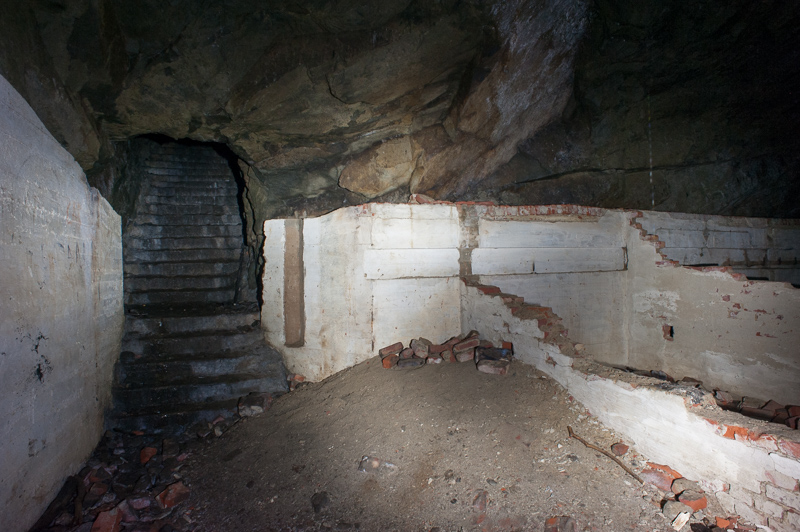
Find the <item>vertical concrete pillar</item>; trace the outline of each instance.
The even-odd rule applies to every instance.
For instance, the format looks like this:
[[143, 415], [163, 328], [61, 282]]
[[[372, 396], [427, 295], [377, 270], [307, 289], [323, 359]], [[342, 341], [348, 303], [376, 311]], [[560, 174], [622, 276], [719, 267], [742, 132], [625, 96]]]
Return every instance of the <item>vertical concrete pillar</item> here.
[[303, 245], [303, 219], [285, 219], [284, 284], [284, 318], [285, 346], [290, 347], [300, 347], [304, 345], [305, 320], [304, 297], [304, 278]]

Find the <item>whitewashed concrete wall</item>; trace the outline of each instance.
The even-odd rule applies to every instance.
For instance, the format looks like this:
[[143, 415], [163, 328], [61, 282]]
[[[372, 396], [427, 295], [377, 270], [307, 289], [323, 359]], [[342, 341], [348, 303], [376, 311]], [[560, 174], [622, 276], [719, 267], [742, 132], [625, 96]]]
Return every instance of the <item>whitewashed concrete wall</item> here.
[[577, 208], [573, 215], [568, 212], [542, 215], [527, 215], [512, 207], [477, 207], [474, 214], [478, 219], [478, 247], [471, 252], [472, 273], [478, 275], [481, 283], [497, 286], [504, 292], [524, 297], [527, 302], [548, 306], [562, 319], [571, 339], [584, 345], [598, 360], [619, 364], [626, 363], [627, 339], [624, 329], [626, 246], [622, 230], [628, 219], [617, 212]]
[[282, 310], [283, 220], [266, 222], [263, 324], [269, 341], [283, 350], [289, 369], [316, 380], [372, 356], [381, 346], [423, 335], [437, 342], [461, 331], [458, 293], [459, 257], [462, 253], [481, 283], [497, 286], [504, 292], [524, 297], [528, 303], [551, 307], [568, 330], [570, 339], [583, 344], [593, 359], [615, 365], [662, 370], [678, 379], [686, 376], [702, 380], [709, 387], [791, 404], [800, 404], [800, 354], [795, 347], [800, 344], [800, 292], [787, 284], [752, 281], [718, 271], [700, 271], [671, 265], [656, 252], [657, 243], [645, 241], [630, 221], [637, 213], [577, 207], [549, 208], [460, 205], [369, 205], [344, 209], [304, 223], [306, 343], [298, 348], [284, 347]]
[[[629, 226], [626, 231], [628, 245], [627, 304], [628, 363], [637, 368], [663, 370], [677, 379], [688, 376], [702, 380], [707, 387], [723, 389], [736, 394], [776, 400], [785, 404], [800, 404], [800, 291], [789, 284], [764, 281], [749, 281], [741, 275], [733, 275], [717, 268], [696, 269], [664, 264], [653, 243], [640, 240], [638, 231]], [[672, 327], [674, 337], [667, 339], [664, 333], [664, 326]]]
[[300, 347], [285, 346], [283, 307], [283, 252], [285, 248], [284, 220], [265, 221], [265, 261], [262, 324], [268, 341], [282, 352], [288, 370], [315, 381], [374, 356], [380, 347], [400, 341], [407, 344], [412, 338], [423, 336], [435, 342], [443, 341], [460, 332], [458, 240], [459, 234], [458, 214], [454, 206], [370, 204], [342, 209], [325, 216], [304, 220], [303, 241], [305, 325], [305, 343]]
[[770, 527], [773, 531], [796, 530], [800, 511], [800, 445], [795, 432], [775, 424], [771, 431], [765, 422], [748, 421], [734, 414], [721, 412], [710, 396], [699, 397], [695, 394], [665, 391], [655, 379], [637, 378], [562, 354], [557, 347], [546, 342], [535, 320], [520, 320], [498, 298], [485, 295], [476, 288], [464, 285], [462, 295], [462, 328], [477, 330], [492, 342], [507, 341], [513, 343], [516, 357], [549, 375], [561, 384], [599, 420], [634, 443], [641, 452], [655, 462], [668, 465], [689, 479], [700, 481], [704, 489], [714, 493], [728, 515], [738, 515], [750, 523]]
[[88, 183], [80, 168], [70, 155], [55, 141], [20, 95], [0, 76], [0, 246], [0, 413], [0, 529], [13, 532], [27, 530], [45, 509], [68, 475], [74, 474], [102, 436], [104, 410], [110, 407], [113, 365], [119, 354], [123, 326], [120, 218]]
[[666, 257], [683, 265], [710, 265], [731, 266], [735, 271], [750, 277], [800, 284], [800, 223], [796, 220], [783, 220], [686, 214], [646, 211], [638, 220], [649, 234], [657, 234], [665, 244], [663, 251]]

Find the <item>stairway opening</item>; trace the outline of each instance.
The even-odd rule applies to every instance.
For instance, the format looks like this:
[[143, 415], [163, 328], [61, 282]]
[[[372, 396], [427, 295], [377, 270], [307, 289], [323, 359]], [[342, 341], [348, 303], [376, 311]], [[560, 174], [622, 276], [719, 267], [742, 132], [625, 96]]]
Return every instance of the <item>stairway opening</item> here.
[[235, 156], [224, 145], [174, 140], [164, 137], [139, 138], [135, 157], [129, 158], [128, 181], [135, 181], [136, 198], [123, 228], [123, 262], [126, 323], [121, 355], [115, 372], [113, 426], [127, 430], [178, 431], [191, 424], [234, 414], [240, 398], [249, 394], [276, 394], [285, 391], [284, 369], [280, 355], [265, 343], [260, 327], [260, 313], [253, 251], [247, 244], [243, 211], [243, 184]]

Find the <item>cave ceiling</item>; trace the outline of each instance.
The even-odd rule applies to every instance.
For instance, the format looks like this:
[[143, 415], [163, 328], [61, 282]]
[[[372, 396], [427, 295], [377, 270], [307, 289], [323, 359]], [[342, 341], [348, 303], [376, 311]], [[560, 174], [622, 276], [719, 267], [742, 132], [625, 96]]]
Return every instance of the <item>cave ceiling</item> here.
[[9, 15], [0, 20], [0, 71], [26, 97], [55, 137], [72, 153], [101, 191], [108, 187], [116, 145], [145, 134], [224, 143], [239, 157], [247, 180], [263, 190], [264, 216], [286, 214], [287, 206], [322, 211], [355, 201], [406, 199], [408, 193], [423, 193], [438, 199], [499, 201], [507, 203], [580, 203], [589, 205], [765, 216], [800, 216], [797, 198], [800, 40], [796, 31], [800, 17], [790, 1], [676, 2], [614, 0], [468, 1], [387, 0], [378, 3], [352, 0], [266, 2], [253, 0], [40, 0], [12, 3], [5, 0]]

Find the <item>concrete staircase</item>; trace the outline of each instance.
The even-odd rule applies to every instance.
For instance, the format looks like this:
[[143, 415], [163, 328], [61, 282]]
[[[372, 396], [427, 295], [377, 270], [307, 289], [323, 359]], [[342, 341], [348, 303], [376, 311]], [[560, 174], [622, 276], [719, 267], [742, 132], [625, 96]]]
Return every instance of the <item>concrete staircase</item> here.
[[252, 392], [279, 394], [286, 391], [285, 370], [279, 353], [264, 343], [257, 303], [236, 300], [243, 244], [242, 222], [239, 212], [236, 182], [226, 160], [210, 147], [176, 144], [163, 144], [154, 149], [142, 168], [143, 180], [136, 211], [123, 236], [126, 312], [126, 327], [121, 356], [115, 374], [115, 410], [111, 424], [124, 430], [175, 431], [196, 422], [235, 414], [238, 399]]

